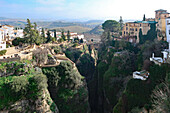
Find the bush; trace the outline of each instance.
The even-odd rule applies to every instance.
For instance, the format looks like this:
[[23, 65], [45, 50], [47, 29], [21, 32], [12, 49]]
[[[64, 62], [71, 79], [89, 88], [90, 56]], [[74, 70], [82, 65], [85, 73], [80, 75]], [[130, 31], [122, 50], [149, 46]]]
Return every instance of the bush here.
[[72, 46], [75, 47], [76, 47], [80, 44], [76, 43]]
[[16, 92], [17, 95], [15, 96], [19, 95], [18, 96], [21, 94], [24, 94], [25, 93], [26, 95], [27, 91], [27, 87], [29, 83], [27, 79], [24, 77], [15, 77], [13, 81], [13, 82], [10, 83], [10, 88], [13, 92], [14, 95]]
[[0, 50], [0, 55], [5, 55], [7, 51], [8, 50], [2, 50], [1, 52]]
[[12, 45], [17, 46], [25, 42], [25, 39], [24, 38], [20, 38], [19, 37], [15, 38], [12, 42]]
[[37, 64], [37, 65], [41, 65], [44, 64], [48, 57], [48, 53], [47, 49], [38, 49], [40, 50], [35, 50], [33, 53], [33, 57]]
[[57, 46], [53, 48], [55, 53], [58, 54], [58, 53], [62, 53], [62, 48], [59, 46]]
[[48, 54], [48, 57], [52, 57], [52, 55], [50, 54]]

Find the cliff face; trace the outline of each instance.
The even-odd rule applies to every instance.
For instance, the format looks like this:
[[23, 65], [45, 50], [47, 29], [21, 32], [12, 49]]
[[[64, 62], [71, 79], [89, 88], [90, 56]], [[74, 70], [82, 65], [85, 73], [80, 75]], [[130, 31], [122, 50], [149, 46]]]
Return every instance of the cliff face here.
[[88, 89], [88, 93], [90, 108], [92, 113], [96, 110], [96, 107], [98, 103], [97, 96], [97, 88], [96, 84], [97, 80], [94, 75], [95, 75], [95, 71], [98, 58], [98, 54], [93, 45], [93, 44], [91, 45], [84, 45], [83, 48], [77, 49], [72, 49], [70, 48], [65, 51], [66, 56], [74, 62], [75, 62], [76, 65], [78, 70], [82, 76], [84, 76], [86, 80]]
[[34, 112], [41, 113], [59, 113], [57, 106], [55, 104], [51, 98], [49, 93], [48, 90], [44, 90], [41, 98], [34, 100], [30, 100], [28, 99], [24, 100], [20, 100], [11, 105], [8, 106], [8, 108], [6, 108], [1, 111], [0, 112], [5, 113], [12, 112], [23, 113], [27, 113], [25, 112], [30, 113]]
[[[48, 87], [47, 80], [46, 76], [42, 74], [41, 69], [33, 68], [32, 63], [28, 61], [26, 62], [13, 62], [1, 64], [1, 70], [4, 70], [4, 72], [9, 73], [11, 74], [6, 74], [6, 76], [0, 77], [0, 112], [17, 112], [21, 113], [26, 112], [30, 113], [33, 112], [53, 112], [58, 113], [58, 109], [56, 105], [51, 98], [47, 88]], [[13, 67], [10, 71], [8, 67], [10, 67], [11, 69], [11, 65]]]
[[59, 66], [55, 67], [45, 68], [43, 68], [43, 73], [47, 76], [48, 80], [49, 87], [48, 88], [52, 98], [57, 106], [58, 106], [59, 112], [64, 113], [77, 113], [81, 112], [82, 113], [89, 113], [90, 111], [90, 109], [88, 101], [88, 95], [87, 86], [83, 76], [81, 76], [76, 67], [75, 67], [69, 62], [61, 62]]
[[27, 61], [26, 62], [22, 61], [23, 62], [13, 62], [1, 64], [0, 69], [1, 74], [0, 81], [0, 112], [17, 112], [21, 113], [26, 112], [30, 113], [34, 112], [41, 113], [43, 112], [48, 113], [59, 113], [57, 112], [66, 113], [89, 113], [90, 111], [89, 101], [88, 94], [87, 85], [84, 77], [80, 75], [80, 74], [76, 67], [72, 63], [63, 61], [58, 66], [54, 67], [50, 67], [41, 69], [37, 67], [35, 69], [31, 62]]

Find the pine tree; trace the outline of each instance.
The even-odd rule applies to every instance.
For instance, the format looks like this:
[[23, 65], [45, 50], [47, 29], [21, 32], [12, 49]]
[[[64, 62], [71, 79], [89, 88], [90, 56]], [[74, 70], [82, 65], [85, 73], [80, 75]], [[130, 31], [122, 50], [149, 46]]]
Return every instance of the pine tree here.
[[154, 24], [150, 24], [150, 29], [147, 33], [148, 40], [149, 40], [153, 41], [156, 37], [157, 38], [156, 24], [155, 22]]
[[56, 29], [54, 29], [54, 37], [57, 41]]
[[42, 28], [41, 37], [44, 44], [46, 41], [44, 28]]
[[140, 29], [139, 32], [139, 43], [142, 44], [144, 43], [143, 40], [144, 42], [143, 38], [142, 29]]
[[144, 13], [143, 20], [144, 21], [146, 21], [145, 15]]
[[[33, 44], [35, 44], [37, 39], [38, 39], [38, 35], [39, 35], [35, 29], [34, 30], [35, 26], [32, 25], [29, 19], [27, 19], [27, 24], [24, 30], [24, 36], [26, 40], [26, 43], [28, 43], [32, 45]], [[36, 24], [35, 23], [35, 25], [36, 25]]]
[[49, 30], [47, 32], [47, 39], [46, 43], [53, 41], [52, 40], [51, 34]]
[[41, 36], [45, 38], [45, 32], [43, 27], [42, 30]]
[[37, 30], [37, 25], [35, 21], [34, 24], [34, 30]]
[[70, 31], [68, 29], [67, 36], [68, 41], [70, 41], [70, 36], [71, 38]]
[[121, 29], [122, 31], [123, 27], [123, 23], [122, 16], [120, 16], [120, 20], [119, 21]]
[[80, 43], [83, 43], [84, 42], [82, 38], [80, 39]]
[[61, 37], [65, 42], [66, 40], [66, 36], [64, 35], [64, 31], [62, 31]]

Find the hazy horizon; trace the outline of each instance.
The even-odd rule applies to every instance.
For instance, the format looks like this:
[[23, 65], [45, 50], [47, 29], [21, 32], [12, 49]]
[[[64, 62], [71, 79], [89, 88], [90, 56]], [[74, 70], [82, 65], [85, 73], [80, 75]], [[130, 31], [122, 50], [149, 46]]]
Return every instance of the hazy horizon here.
[[90, 20], [100, 20], [113, 19], [117, 20], [122, 16], [124, 21], [125, 20], [140, 20], [142, 19], [144, 14], [146, 15], [146, 18], [154, 18], [155, 12], [155, 10], [160, 9], [164, 9], [168, 11], [170, 1], [163, 0], [160, 2], [165, 3], [164, 7], [160, 7], [160, 3], [153, 0], [143, 0], [143, 1], [139, 3], [134, 0], [127, 0], [129, 1], [123, 0], [72, 0], [1, 0], [0, 3], [0, 8], [1, 12], [0, 13], [1, 17], [14, 18], [19, 18], [24, 19], [28, 18], [32, 19], [55, 20], [63, 20], [78, 21], [83, 20], [81, 21]]

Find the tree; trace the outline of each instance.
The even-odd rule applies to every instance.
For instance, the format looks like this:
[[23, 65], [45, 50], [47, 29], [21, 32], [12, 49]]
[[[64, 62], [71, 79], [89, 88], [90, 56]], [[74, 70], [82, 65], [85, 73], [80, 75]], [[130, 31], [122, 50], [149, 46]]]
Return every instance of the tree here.
[[60, 43], [64, 41], [63, 38], [59, 38], [58, 42]]
[[17, 94], [14, 96], [18, 96], [22, 94], [23, 95], [27, 93], [27, 88], [29, 87], [27, 87], [29, 83], [28, 80], [23, 77], [15, 77], [13, 81], [14, 82], [11, 82], [9, 86], [12, 91], [13, 94]]
[[52, 41], [52, 39], [50, 31], [48, 29], [47, 36], [47, 42], [46, 40], [47, 43]]
[[34, 30], [37, 30], [37, 25], [35, 21], [34, 24]]
[[39, 66], [43, 64], [47, 61], [48, 57], [47, 58], [48, 52], [46, 49], [37, 49], [39, 50], [35, 50], [33, 53], [33, 57], [37, 65]]
[[45, 38], [45, 32], [43, 27], [42, 30], [41, 36]]
[[143, 20], [144, 21], [146, 21], [145, 15], [144, 13]]
[[43, 40], [43, 43], [47, 42], [46, 41], [44, 28], [42, 28], [41, 36]]
[[66, 41], [66, 37], [64, 33], [64, 31], [62, 31], [61, 38], [65, 41]]
[[153, 103], [153, 107], [155, 111], [156, 109], [156, 112], [161, 113], [168, 113], [170, 110], [170, 95], [169, 97], [170, 93], [170, 88], [168, 83], [163, 83], [161, 84], [162, 88], [160, 88], [157, 86], [155, 90], [153, 92], [152, 97], [153, 101], [152, 101]]
[[119, 21], [121, 29], [122, 31], [123, 27], [123, 23], [122, 16], [120, 16], [120, 20]]
[[109, 20], [105, 21], [102, 25], [102, 28], [106, 31], [115, 32], [119, 32], [120, 28], [120, 26], [119, 22], [118, 22], [114, 20]]
[[84, 42], [82, 38], [80, 39], [80, 43], [83, 43]]
[[79, 42], [79, 38], [77, 37], [78, 38], [74, 38], [74, 42], [77, 43]]
[[152, 23], [154, 24], [150, 24], [150, 29], [147, 33], [147, 39], [152, 41], [156, 38], [157, 38], [156, 24], [157, 23]]
[[67, 36], [68, 41], [70, 41], [70, 36], [71, 38], [70, 31], [68, 29]]
[[144, 43], [142, 31], [142, 29], [140, 29], [139, 32], [139, 43], [142, 44]]
[[56, 29], [54, 29], [54, 37], [57, 41]]
[[109, 30], [107, 33], [107, 40], [110, 41], [111, 41], [111, 36]]
[[40, 37], [37, 28], [36, 30], [37, 25], [35, 22], [33, 26], [28, 18], [27, 20], [27, 24], [24, 30], [24, 34], [25, 42], [31, 45], [34, 44], [38, 44], [42, 43], [41, 37]]

